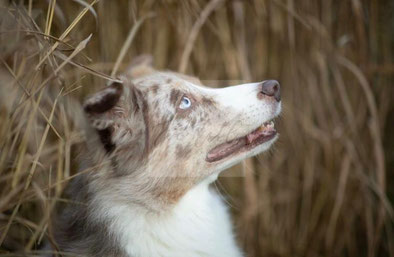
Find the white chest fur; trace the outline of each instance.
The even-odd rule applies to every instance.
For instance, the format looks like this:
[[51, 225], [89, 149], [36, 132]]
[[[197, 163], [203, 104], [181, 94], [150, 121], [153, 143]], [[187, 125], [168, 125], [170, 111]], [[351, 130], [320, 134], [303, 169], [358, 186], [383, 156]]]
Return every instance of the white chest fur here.
[[182, 257], [186, 256], [193, 257], [201, 256], [208, 257], [238, 257], [242, 255], [235, 242], [232, 229], [229, 215], [226, 207], [218, 195], [209, 189], [209, 185], [205, 183], [199, 185], [188, 192], [172, 210], [159, 215], [157, 214], [153, 215], [129, 206], [111, 206], [105, 204], [105, 216], [113, 221], [110, 229], [118, 236], [125, 252], [131, 256], [136, 257], [156, 256], [159, 257]]

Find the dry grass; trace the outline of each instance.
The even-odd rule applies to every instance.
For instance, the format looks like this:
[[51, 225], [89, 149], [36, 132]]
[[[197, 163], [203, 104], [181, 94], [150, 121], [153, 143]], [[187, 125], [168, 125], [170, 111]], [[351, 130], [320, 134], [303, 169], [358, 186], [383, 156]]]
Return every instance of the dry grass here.
[[314, 1], [300, 0], [198, 1], [194, 0], [178, 1], [131, 0], [117, 1], [10, 1], [0, 0], [0, 100], [0, 256], [33, 256], [38, 255], [41, 241], [52, 240], [49, 222], [55, 202], [68, 200], [61, 198], [61, 191], [68, 180], [77, 174], [77, 164], [72, 161], [78, 153], [77, 147], [84, 139], [77, 127], [78, 107], [75, 103], [116, 76], [135, 57], [141, 54], [152, 54], [157, 68], [177, 70], [195, 75], [218, 86], [226, 85], [231, 80], [255, 81], [271, 78], [278, 79], [282, 83], [284, 111], [279, 127], [281, 138], [272, 151], [233, 169], [246, 171], [244, 177], [224, 176], [217, 185], [230, 195], [227, 201], [232, 205], [240, 243], [250, 256], [394, 256], [393, 217], [392, 204], [394, 197], [394, 134], [392, 128], [394, 117], [393, 79], [394, 5], [390, 0]]

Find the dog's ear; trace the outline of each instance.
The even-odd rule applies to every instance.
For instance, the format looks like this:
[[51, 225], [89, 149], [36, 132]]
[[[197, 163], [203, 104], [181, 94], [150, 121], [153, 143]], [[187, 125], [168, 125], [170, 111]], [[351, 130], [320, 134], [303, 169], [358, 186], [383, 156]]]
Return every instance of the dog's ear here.
[[123, 90], [123, 84], [115, 82], [87, 99], [84, 104], [84, 108], [85, 112], [89, 115], [96, 115], [105, 113], [114, 108], [119, 101], [120, 97], [122, 96]]
[[114, 83], [102, 90], [89, 97], [85, 102], [83, 107], [91, 126], [97, 131], [100, 140], [104, 147], [107, 152], [110, 152], [114, 149], [115, 145], [112, 141], [112, 135], [114, 131], [114, 126], [116, 117], [123, 113], [122, 108], [119, 103], [124, 90], [122, 83]]
[[133, 79], [146, 76], [152, 74], [157, 71], [153, 68], [153, 57], [150, 55], [140, 55], [136, 57], [135, 57], [129, 66], [125, 71], [125, 75]]

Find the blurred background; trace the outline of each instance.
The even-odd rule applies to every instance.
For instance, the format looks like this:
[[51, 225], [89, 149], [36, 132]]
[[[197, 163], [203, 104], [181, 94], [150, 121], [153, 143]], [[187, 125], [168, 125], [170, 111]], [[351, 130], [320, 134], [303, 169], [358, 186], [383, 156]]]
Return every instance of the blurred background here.
[[199, 78], [214, 87], [268, 79], [278, 79], [282, 87], [283, 114], [277, 122], [280, 138], [270, 152], [244, 162], [223, 175], [216, 185], [231, 208], [239, 243], [249, 256], [312, 256], [394, 256], [393, 214], [394, 186], [394, 2], [390, 0], [226, 0], [162, 0], [100, 0], [28, 0], [0, 1], [0, 256], [37, 256], [47, 240], [52, 241], [50, 219], [56, 202], [68, 201], [60, 196], [68, 180], [78, 174], [78, 144], [83, 144], [84, 136], [76, 125], [79, 105], [86, 95], [104, 86], [141, 54], [153, 55], [155, 68], [182, 72]]

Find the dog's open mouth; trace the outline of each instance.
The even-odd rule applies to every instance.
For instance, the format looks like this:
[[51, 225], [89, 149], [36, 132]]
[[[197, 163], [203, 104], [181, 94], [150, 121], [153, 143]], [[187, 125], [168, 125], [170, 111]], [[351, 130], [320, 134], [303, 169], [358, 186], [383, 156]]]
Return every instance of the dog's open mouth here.
[[268, 121], [263, 124], [259, 127], [253, 131], [246, 135], [232, 140], [219, 145], [210, 150], [207, 155], [206, 160], [208, 162], [213, 162], [221, 160], [233, 154], [251, 150], [257, 146], [262, 144], [274, 138], [277, 133], [274, 127], [274, 121]]

